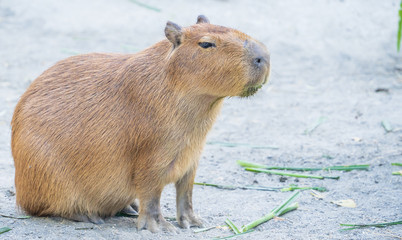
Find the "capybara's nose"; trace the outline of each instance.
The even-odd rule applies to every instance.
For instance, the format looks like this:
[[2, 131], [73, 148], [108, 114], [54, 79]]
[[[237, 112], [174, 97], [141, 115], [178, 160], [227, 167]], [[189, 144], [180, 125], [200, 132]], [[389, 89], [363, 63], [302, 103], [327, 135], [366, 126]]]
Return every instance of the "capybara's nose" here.
[[256, 44], [253, 47], [253, 53], [252, 64], [256, 67], [258, 68], [269, 67], [270, 63], [270, 56], [268, 52], [262, 47]]

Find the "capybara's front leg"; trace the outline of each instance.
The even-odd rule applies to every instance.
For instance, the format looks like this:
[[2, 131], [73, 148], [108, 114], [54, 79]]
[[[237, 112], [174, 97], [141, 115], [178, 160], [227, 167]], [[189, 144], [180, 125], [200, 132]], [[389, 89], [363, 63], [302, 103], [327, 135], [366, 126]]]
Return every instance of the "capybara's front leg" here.
[[195, 169], [192, 169], [183, 176], [180, 180], [176, 182], [175, 187], [176, 185], [176, 193], [177, 215], [177, 220], [179, 224], [182, 228], [188, 228], [191, 226], [196, 226], [201, 227], [203, 224], [201, 219], [194, 214], [192, 206], [192, 193], [195, 175]]
[[171, 232], [177, 232], [177, 229], [170, 223], [165, 220], [161, 213], [160, 206], [160, 200], [162, 189], [158, 190], [152, 190], [141, 196], [139, 196], [140, 205], [139, 210], [139, 216], [137, 225], [139, 230], [143, 229], [147, 229], [153, 233], [158, 232], [161, 230], [165, 230]]

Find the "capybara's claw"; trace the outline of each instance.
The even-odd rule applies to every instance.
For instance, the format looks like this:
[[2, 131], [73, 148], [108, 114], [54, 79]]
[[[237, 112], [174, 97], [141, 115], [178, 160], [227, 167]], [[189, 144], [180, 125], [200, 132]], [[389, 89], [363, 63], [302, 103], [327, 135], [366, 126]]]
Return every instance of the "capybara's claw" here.
[[193, 226], [198, 227], [203, 227], [204, 224], [203, 223], [204, 221], [200, 218], [196, 216], [192, 213], [191, 214], [187, 214], [183, 215], [178, 218], [178, 222], [179, 226], [185, 229], [187, 229]]
[[104, 221], [101, 217], [94, 215], [89, 216], [82, 214], [77, 214], [70, 217], [71, 220], [81, 222], [90, 222], [96, 224], [103, 224], [104, 222]]
[[139, 206], [140, 204], [138, 199], [135, 199], [133, 203], [129, 205], [136, 211], [139, 212]]
[[154, 233], [162, 231], [165, 231], [174, 233], [178, 233], [178, 232], [177, 228], [170, 223], [165, 220], [161, 215], [156, 218], [156, 219], [151, 216], [139, 216], [137, 226], [138, 230], [146, 229]]
[[129, 215], [137, 216], [138, 214], [138, 212], [130, 205], [128, 205], [119, 212]]
[[163, 231], [167, 231], [173, 233], [178, 233], [178, 229], [172, 224], [168, 222], [165, 220], [163, 221], [161, 222], [163, 223], [159, 223]]
[[95, 224], [103, 224], [105, 223], [103, 219], [101, 217], [97, 216], [93, 216], [95, 215], [91, 216], [88, 216], [88, 217], [90, 221], [91, 222]]
[[68, 218], [70, 219], [70, 220], [78, 222], [90, 222], [89, 218], [85, 215], [79, 214], [75, 214], [77, 215], [74, 215]]

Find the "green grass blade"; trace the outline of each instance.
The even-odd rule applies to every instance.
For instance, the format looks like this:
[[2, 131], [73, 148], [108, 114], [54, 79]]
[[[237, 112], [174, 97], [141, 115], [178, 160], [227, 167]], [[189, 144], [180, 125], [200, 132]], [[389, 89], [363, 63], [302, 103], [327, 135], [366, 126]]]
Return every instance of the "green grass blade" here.
[[398, 220], [400, 221], [388, 222], [379, 223], [369, 224], [340, 224], [340, 226], [352, 227], [350, 228], [341, 229], [341, 231], [347, 230], [351, 230], [361, 228], [373, 227], [377, 227], [381, 228], [383, 227], [395, 225], [402, 224], [402, 220]]
[[277, 175], [287, 176], [301, 178], [306, 178], [321, 179], [321, 180], [326, 178], [329, 179], [339, 179], [339, 176], [334, 177], [328, 176], [319, 176], [313, 175], [299, 174], [291, 173], [276, 171], [268, 170], [264, 169], [252, 168], [245, 168], [246, 171], [249, 171], [261, 173], [267, 173]]
[[275, 216], [276, 215], [272, 212], [270, 212], [270, 213], [250, 223], [243, 226], [241, 231], [243, 232], [248, 231], [257, 226], [274, 218]]
[[304, 132], [305, 135], [311, 135], [313, 131], [317, 129], [320, 125], [327, 121], [327, 118], [325, 117], [320, 117], [311, 127], [306, 129]]
[[295, 192], [291, 197], [290, 197], [286, 200], [279, 206], [272, 211], [275, 215], [276, 216], [278, 216], [280, 212], [284, 209], [288, 207], [296, 200], [300, 193], [300, 191]]
[[192, 232], [197, 233], [208, 231], [218, 227], [214, 226], [213, 227], [209, 227], [205, 228], [197, 229]]
[[326, 154], [324, 154], [320, 157], [328, 159], [334, 159], [334, 157], [330, 155]]
[[396, 166], [402, 166], [402, 163], [391, 163], [391, 165]]
[[299, 191], [292, 195], [287, 199], [280, 205], [272, 210], [272, 211], [261, 218], [258, 219], [247, 224], [242, 227], [241, 232], [244, 232], [256, 227], [257, 226], [272, 219], [273, 218], [280, 215], [295, 209], [298, 207], [298, 204], [293, 204], [293, 203], [296, 199], [300, 193]]
[[30, 216], [12, 216], [8, 215], [0, 214], [0, 216], [7, 218], [18, 219], [28, 219], [32, 217]]
[[393, 174], [391, 175], [398, 175], [402, 176], [402, 171], [396, 171], [391, 173]]
[[282, 170], [303, 171], [309, 171], [332, 170], [341, 171], [362, 170], [368, 170], [370, 165], [369, 164], [353, 165], [340, 165], [338, 166], [320, 167], [311, 168], [307, 167], [287, 167], [269, 166], [261, 164], [254, 163], [242, 161], [238, 160], [237, 162], [240, 166], [244, 167], [255, 168], [259, 168], [271, 170]]
[[251, 185], [243, 186], [237, 186], [221, 185], [208, 183], [204, 183], [194, 182], [194, 185], [207, 186], [215, 187], [220, 189], [229, 190], [239, 189], [246, 190], [268, 191], [279, 191], [284, 192], [298, 190], [314, 190], [322, 192], [324, 192], [329, 191], [324, 187], [299, 187], [296, 185], [292, 184], [288, 187], [283, 188], [281, 187], [275, 187], [255, 186]]
[[237, 227], [230, 219], [226, 219], [225, 222], [233, 231], [236, 235], [237, 234], [241, 233]]
[[399, 21], [398, 25], [397, 42], [397, 49], [398, 53], [400, 51], [400, 47], [402, 34], [402, 0], [401, 1], [399, 13]]
[[147, 9], [152, 10], [156, 12], [161, 12], [161, 9], [154, 7], [138, 1], [136, 0], [128, 0], [131, 2], [139, 6]]
[[282, 189], [278, 187], [272, 187], [254, 186], [239, 186], [221, 185], [208, 183], [204, 183], [194, 182], [194, 185], [208, 186], [215, 187], [220, 189], [231, 190], [239, 189], [246, 190], [251, 190], [270, 191], [279, 191]]
[[246, 234], [250, 233], [254, 231], [252, 228], [251, 230], [237, 234], [232, 235], [224, 237], [213, 238], [213, 240], [223, 239], [227, 239], [236, 237]]
[[390, 132], [393, 131], [393, 129], [391, 125], [387, 120], [383, 120], [381, 123], [381, 124], [385, 130], [387, 134], [388, 133]]
[[283, 209], [278, 214], [278, 216], [284, 215], [286, 213], [297, 209], [299, 206], [298, 202], [294, 202], [296, 203], [293, 203], [287, 207]]
[[269, 170], [256, 168], [245, 168], [246, 171], [248, 171], [260, 173], [267, 173], [277, 175], [288, 176], [302, 178], [311, 178], [320, 179], [324, 179], [322, 176], [306, 175], [299, 174], [289, 173], [282, 172]]
[[269, 187], [259, 186], [247, 185], [249, 186], [245, 186], [237, 187], [240, 189], [245, 190], [249, 190], [266, 191], [279, 191], [282, 189], [278, 187]]
[[323, 187], [299, 187], [296, 185], [291, 186], [293, 185], [289, 186], [290, 187], [280, 189], [281, 192], [285, 192], [297, 190], [315, 190], [321, 192], [327, 192], [328, 190], [327, 188]]
[[332, 171], [336, 170], [337, 171], [344, 171], [361, 170], [369, 170], [370, 164], [362, 164], [360, 165], [347, 165], [337, 166], [333, 166], [322, 168], [322, 170]]
[[194, 185], [209, 186], [210, 186], [222, 189], [230, 190], [234, 190], [238, 188], [239, 187], [234, 186], [224, 185], [213, 184], [207, 183], [202, 183], [194, 182]]
[[238, 164], [242, 167], [258, 168], [261, 168], [266, 169], [270, 167], [265, 165], [255, 163], [247, 162], [239, 160], [238, 159], [237, 164]]
[[368, 169], [370, 165], [366, 164], [362, 165], [351, 165], [337, 166], [333, 166], [321, 168], [317, 168], [299, 167], [275, 167], [267, 166], [266, 169], [284, 170], [301, 171], [318, 171], [322, 170], [333, 171], [343, 171], [362, 170], [368, 170]]
[[1, 227], [0, 230], [0, 234], [2, 234], [11, 230], [11, 228], [5, 227]]

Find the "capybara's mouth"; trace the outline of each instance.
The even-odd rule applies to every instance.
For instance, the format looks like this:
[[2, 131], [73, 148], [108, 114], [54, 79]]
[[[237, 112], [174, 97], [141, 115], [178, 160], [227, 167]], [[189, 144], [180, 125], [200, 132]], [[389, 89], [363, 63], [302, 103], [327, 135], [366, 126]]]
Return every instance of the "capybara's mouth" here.
[[269, 73], [265, 75], [262, 85], [266, 84], [268, 82], [269, 78], [270, 73], [269, 75]]
[[262, 86], [262, 84], [259, 85], [253, 86], [251, 86], [247, 87], [240, 96], [241, 97], [248, 97], [254, 95]]
[[240, 96], [241, 97], [248, 97], [254, 95], [262, 86], [268, 82], [269, 78], [269, 73], [265, 75], [264, 74], [263, 80], [259, 83], [255, 85], [249, 86], [246, 87]]

